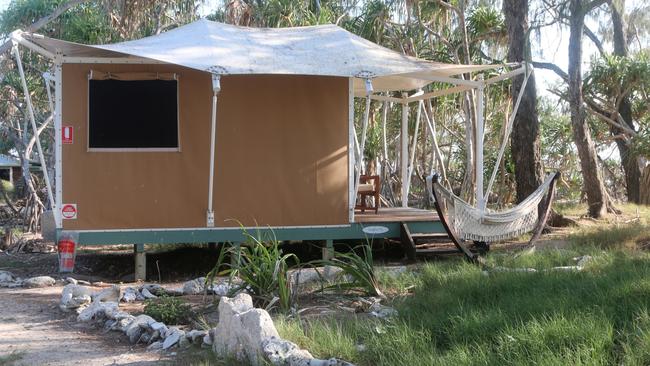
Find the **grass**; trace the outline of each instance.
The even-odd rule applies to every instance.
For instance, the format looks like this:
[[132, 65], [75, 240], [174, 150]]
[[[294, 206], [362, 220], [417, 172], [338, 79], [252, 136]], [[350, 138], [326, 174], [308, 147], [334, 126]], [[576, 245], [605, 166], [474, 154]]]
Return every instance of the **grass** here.
[[[297, 343], [319, 357], [340, 357], [360, 365], [513, 365], [530, 364], [553, 365], [608, 365], [612, 364], [643, 365], [650, 363], [650, 255], [639, 251], [574, 245], [568, 249], [539, 251], [533, 254], [519, 257], [494, 254], [487, 258], [491, 264], [513, 267], [529, 267], [541, 270], [536, 273], [502, 272], [486, 275], [477, 267], [458, 260], [428, 263], [417, 268], [418, 275], [408, 271], [395, 277], [379, 276], [385, 287], [405, 288], [411, 284], [415, 286], [413, 294], [396, 298], [392, 304], [401, 314], [390, 322], [358, 317], [339, 322], [335, 320], [280, 320], [276, 323], [281, 335]], [[542, 271], [554, 266], [575, 264], [572, 257], [589, 254], [595, 257], [582, 272]]]
[[[650, 208], [622, 205], [624, 216], [607, 218], [572, 230], [565, 239], [569, 244], [562, 249], [549, 249], [516, 256], [511, 253], [493, 252], [486, 257], [489, 265], [515, 268], [535, 268], [538, 272], [483, 272], [481, 268], [458, 259], [424, 263], [397, 274], [382, 270], [375, 271], [379, 286], [390, 298], [389, 304], [399, 311], [398, 317], [381, 320], [361, 315], [314, 319], [287, 318], [280, 316], [274, 320], [280, 334], [320, 358], [336, 357], [360, 365], [611, 365], [650, 365], [650, 251]], [[590, 254], [593, 258], [582, 271], [552, 271], [551, 267], [576, 265], [574, 258]], [[563, 210], [579, 212], [585, 207], [567, 206]], [[198, 364], [220, 364], [205, 359]]]

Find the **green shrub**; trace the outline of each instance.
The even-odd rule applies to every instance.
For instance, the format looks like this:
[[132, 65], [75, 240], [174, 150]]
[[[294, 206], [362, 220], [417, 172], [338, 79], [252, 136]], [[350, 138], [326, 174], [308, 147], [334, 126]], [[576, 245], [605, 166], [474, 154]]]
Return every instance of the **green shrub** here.
[[[268, 240], [264, 240], [250, 234], [244, 230], [244, 235], [248, 241], [237, 246], [232, 245], [222, 250], [215, 266], [206, 277], [206, 285], [211, 285], [214, 281], [215, 277], [219, 275], [230, 275], [231, 284], [235, 278], [239, 278], [242, 282], [232, 287], [230, 295], [243, 290], [247, 291], [253, 299], [256, 306], [272, 308], [277, 301], [282, 312], [290, 311], [292, 301], [291, 286], [288, 276], [288, 262], [291, 258], [298, 264], [299, 258], [293, 254], [283, 254], [279, 246], [280, 242], [274, 238]], [[226, 263], [225, 259], [228, 253], [232, 263]], [[219, 271], [224, 266], [225, 270]]]
[[190, 306], [186, 302], [179, 298], [166, 296], [162, 296], [154, 299], [149, 299], [145, 301], [144, 313], [159, 321], [160, 321], [166, 324], [180, 324], [189, 322], [192, 317], [192, 311]]

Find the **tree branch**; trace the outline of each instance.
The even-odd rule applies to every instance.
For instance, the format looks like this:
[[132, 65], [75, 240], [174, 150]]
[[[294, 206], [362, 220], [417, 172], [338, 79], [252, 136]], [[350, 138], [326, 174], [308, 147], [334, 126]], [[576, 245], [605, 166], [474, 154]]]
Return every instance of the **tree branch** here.
[[605, 56], [607, 54], [606, 53], [603, 47], [602, 43], [597, 37], [590, 29], [587, 25], [584, 25], [584, 33], [594, 44], [597, 48], [601, 56]]
[[568, 81], [568, 74], [560, 68], [560, 67], [553, 63], [547, 62], [532, 61], [532, 65], [536, 68], [538, 68], [545, 69], [553, 71], [561, 78], [566, 82]]

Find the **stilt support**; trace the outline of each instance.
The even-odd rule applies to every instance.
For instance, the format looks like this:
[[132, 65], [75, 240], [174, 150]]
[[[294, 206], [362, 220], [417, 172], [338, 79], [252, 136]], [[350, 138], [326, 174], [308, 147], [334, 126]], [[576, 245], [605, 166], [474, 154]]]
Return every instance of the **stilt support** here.
[[230, 259], [231, 263], [232, 266], [236, 266], [240, 261], [241, 251], [241, 243], [232, 243], [233, 247], [234, 250]]
[[135, 281], [146, 281], [146, 255], [144, 247], [144, 244], [134, 244], [135, 270]]
[[322, 256], [323, 260], [329, 260], [333, 258], [334, 254], [334, 247], [332, 238], [327, 240], [325, 240], [325, 244], [322, 249]]

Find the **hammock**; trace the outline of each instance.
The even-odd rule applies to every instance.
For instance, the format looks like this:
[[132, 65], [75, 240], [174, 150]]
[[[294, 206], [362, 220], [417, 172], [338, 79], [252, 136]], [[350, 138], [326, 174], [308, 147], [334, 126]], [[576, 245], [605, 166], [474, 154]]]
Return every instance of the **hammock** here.
[[[469, 240], [481, 243], [486, 243], [514, 238], [535, 229], [534, 233], [530, 240], [529, 245], [538, 239], [541, 234], [549, 215], [554, 194], [556, 181], [560, 176], [560, 172], [547, 176], [541, 186], [518, 205], [505, 211], [497, 212], [485, 209], [485, 213], [473, 207], [438, 183], [438, 175], [427, 177], [427, 189], [442, 223], [456, 247], [471, 261], [477, 261], [478, 257], [465, 246], [464, 241]], [[540, 210], [540, 203], [544, 204]], [[538, 216], [541, 211], [543, 216]], [[546, 198], [542, 201], [546, 193]]]

